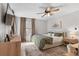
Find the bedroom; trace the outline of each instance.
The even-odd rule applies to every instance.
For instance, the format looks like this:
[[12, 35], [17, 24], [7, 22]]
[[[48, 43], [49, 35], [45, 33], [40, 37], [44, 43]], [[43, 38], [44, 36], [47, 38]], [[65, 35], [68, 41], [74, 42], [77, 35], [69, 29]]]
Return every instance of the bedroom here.
[[[0, 10], [1, 14], [0, 12], [0, 20], [1, 18], [0, 22], [1, 25], [0, 26], [2, 29], [0, 29], [0, 32], [1, 36], [0, 34], [1, 38], [0, 36], [1, 39], [5, 39], [6, 34], [13, 36], [12, 35], [14, 36], [15, 34], [21, 37], [21, 55], [30, 56], [42, 56], [40, 55], [49, 56], [64, 56], [69, 55], [67, 56], [72, 55], [78, 55], [78, 35], [79, 35], [78, 28], [79, 28], [78, 23], [79, 25], [78, 21], [79, 17], [78, 18], [79, 12], [79, 4], [77, 3], [58, 3], [60, 4], [56, 3], [12, 3], [8, 4], [2, 3], [4, 4], [0, 4], [1, 9]], [[7, 10], [7, 18], [8, 16], [10, 18], [6, 23], [2, 23], [1, 21], [4, 17], [2, 16], [4, 16], [6, 12], [6, 8]], [[13, 21], [9, 22], [10, 19], [11, 21], [10, 15], [12, 17], [11, 15], [17, 16], [15, 18], [15, 22]], [[51, 12], [46, 12], [51, 10], [50, 9], [52, 9], [54, 10]], [[0, 40], [2, 42], [4, 42], [4, 40]], [[7, 4], [9, 8], [7, 9]], [[44, 50], [39, 50], [39, 49], [43, 49]], [[53, 11], [54, 11], [56, 12], [54, 13]], [[45, 12], [47, 14], [44, 14]], [[71, 52], [72, 50], [73, 52], [73, 53]], [[52, 8], [57, 8], [55, 9]], [[42, 12], [43, 14], [41, 14]], [[75, 47], [73, 47], [74, 45]], [[76, 46], [77, 48], [75, 48]], [[8, 15], [9, 13], [9, 16]], [[10, 23], [12, 24], [9, 24]], [[70, 40], [71, 39], [73, 40]], [[72, 43], [74, 44], [71, 44]]]

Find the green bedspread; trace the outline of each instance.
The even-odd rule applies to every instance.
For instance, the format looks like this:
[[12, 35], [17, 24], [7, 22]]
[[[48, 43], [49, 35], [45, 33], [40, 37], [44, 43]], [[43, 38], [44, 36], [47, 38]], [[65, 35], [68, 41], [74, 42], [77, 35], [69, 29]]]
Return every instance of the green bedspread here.
[[52, 44], [53, 42], [52, 43], [53, 39], [50, 37], [49, 37], [42, 35], [33, 35], [32, 38], [32, 42], [34, 42], [36, 46], [40, 49], [43, 49], [46, 43], [47, 44]]

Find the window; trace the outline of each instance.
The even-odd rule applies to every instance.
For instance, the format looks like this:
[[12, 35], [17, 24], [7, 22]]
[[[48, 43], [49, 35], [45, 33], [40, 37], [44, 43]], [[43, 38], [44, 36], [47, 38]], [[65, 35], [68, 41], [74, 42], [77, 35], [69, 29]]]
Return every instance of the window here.
[[26, 41], [29, 42], [31, 41], [32, 29], [32, 23], [31, 19], [26, 19]]

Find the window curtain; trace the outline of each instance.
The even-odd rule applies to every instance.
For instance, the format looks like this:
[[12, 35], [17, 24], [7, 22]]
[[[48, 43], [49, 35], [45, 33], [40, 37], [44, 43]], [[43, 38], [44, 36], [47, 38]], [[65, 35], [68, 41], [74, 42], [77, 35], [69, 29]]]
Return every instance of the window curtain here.
[[21, 17], [20, 20], [20, 32], [21, 38], [21, 42], [26, 42], [26, 18], [25, 17]]
[[35, 19], [33, 17], [32, 22], [32, 35], [36, 34], [35, 33]]
[[[30, 19], [23, 17], [21, 17], [20, 20], [20, 33], [22, 42], [26, 42], [27, 40], [27, 42], [31, 41], [31, 36], [35, 34], [35, 19], [34, 18]], [[29, 31], [30, 31], [30, 32], [29, 33]]]

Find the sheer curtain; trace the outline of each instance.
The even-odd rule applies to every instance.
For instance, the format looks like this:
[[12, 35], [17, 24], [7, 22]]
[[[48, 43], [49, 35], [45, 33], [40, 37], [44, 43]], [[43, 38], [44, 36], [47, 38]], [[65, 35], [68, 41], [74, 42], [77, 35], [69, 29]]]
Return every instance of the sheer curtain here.
[[26, 19], [26, 41], [29, 42], [30, 42], [32, 33], [32, 24], [31, 19]]
[[31, 36], [35, 34], [35, 19], [26, 19], [26, 41], [29, 42], [31, 41]]

